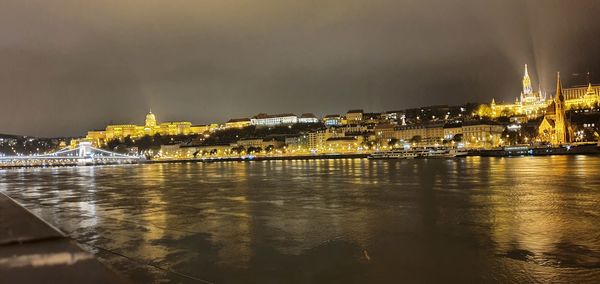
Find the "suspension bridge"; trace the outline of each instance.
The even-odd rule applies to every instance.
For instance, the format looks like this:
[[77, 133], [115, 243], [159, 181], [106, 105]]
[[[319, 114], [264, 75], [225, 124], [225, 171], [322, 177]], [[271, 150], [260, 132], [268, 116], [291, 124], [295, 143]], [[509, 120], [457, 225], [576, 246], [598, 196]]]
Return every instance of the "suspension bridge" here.
[[128, 164], [137, 163], [143, 160], [143, 157], [138, 155], [129, 155], [117, 153], [93, 147], [90, 142], [80, 142], [76, 148], [67, 147], [52, 153], [40, 155], [18, 156], [6, 156], [0, 157], [0, 167], [21, 167], [54, 166], [71, 166], [94, 165], [121, 164]]

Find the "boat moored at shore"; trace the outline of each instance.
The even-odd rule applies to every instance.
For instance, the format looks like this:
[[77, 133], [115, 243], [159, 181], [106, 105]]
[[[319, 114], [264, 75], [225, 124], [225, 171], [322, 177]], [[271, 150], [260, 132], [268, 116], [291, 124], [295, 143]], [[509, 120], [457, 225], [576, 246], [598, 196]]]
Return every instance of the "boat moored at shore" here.
[[397, 150], [381, 151], [376, 152], [368, 156], [369, 159], [403, 159], [426, 158], [451, 158], [467, 156], [468, 155], [468, 151], [464, 149], [453, 148], [439, 147], [425, 147], [421, 148], [410, 148]]

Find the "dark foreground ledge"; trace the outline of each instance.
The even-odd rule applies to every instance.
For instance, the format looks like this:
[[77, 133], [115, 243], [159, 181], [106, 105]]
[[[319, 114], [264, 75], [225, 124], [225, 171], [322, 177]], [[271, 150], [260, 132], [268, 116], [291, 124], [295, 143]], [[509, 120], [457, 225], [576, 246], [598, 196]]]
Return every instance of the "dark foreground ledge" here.
[[5, 283], [127, 283], [124, 279], [103, 265], [89, 253], [85, 251], [72, 240], [68, 238], [59, 231], [34, 215], [29, 211], [2, 193], [0, 194], [0, 282]]

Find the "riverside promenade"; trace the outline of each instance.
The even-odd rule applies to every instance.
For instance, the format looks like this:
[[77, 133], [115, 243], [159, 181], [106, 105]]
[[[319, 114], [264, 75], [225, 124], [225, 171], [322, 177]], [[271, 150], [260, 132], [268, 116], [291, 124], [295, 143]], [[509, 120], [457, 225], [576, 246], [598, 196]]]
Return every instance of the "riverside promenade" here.
[[1, 192], [0, 195], [0, 282], [5, 283], [128, 283], [127, 281], [102, 264], [91, 254], [85, 251], [74, 241], [70, 239], [58, 230], [42, 220]]

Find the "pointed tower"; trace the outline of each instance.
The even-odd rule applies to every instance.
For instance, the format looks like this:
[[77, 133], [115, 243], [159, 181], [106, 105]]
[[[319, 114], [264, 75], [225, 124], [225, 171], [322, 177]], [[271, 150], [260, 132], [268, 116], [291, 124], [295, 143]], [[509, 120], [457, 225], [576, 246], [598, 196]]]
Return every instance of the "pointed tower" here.
[[562, 87], [560, 79], [560, 72], [557, 75], [557, 81], [556, 94], [554, 99], [555, 105], [555, 144], [559, 145], [567, 143], [566, 127], [565, 118], [565, 101], [564, 96], [562, 92]]
[[590, 95], [596, 95], [591, 83], [591, 81], [590, 72], [587, 72], [588, 88], [585, 95], [587, 96]]
[[588, 88], [586, 92], [586, 94], [595, 94], [594, 89], [593, 91], [592, 84], [590, 83], [588, 83]]
[[527, 97], [532, 95], [533, 93], [532, 85], [531, 84], [531, 80], [528, 73], [528, 68], [526, 63], [525, 65], [525, 70], [522, 85], [523, 83], [523, 97]]

